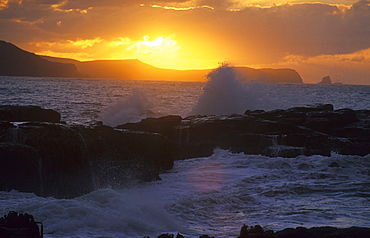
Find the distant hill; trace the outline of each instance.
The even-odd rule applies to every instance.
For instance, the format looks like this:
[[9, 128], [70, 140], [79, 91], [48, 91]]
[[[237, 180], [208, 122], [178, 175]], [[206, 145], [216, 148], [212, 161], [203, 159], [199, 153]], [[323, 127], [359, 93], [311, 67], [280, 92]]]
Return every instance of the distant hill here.
[[[142, 62], [138, 60], [103, 60], [82, 62], [74, 60], [62, 58], [57, 58], [45, 56], [42, 57], [51, 61], [67, 63], [74, 63], [80, 73], [88, 75], [95, 78], [113, 78], [136, 79], [147, 79], [170, 80], [206, 80], [206, 75], [213, 70], [212, 69], [200, 70], [175, 70], [158, 68]], [[263, 69], [255, 69], [247, 67], [235, 67], [236, 72], [239, 76], [247, 81], [251, 81], [267, 83], [303, 83], [300, 75], [294, 69], [271, 69], [267, 68]]]
[[53, 62], [74, 63], [80, 73], [87, 75], [94, 78], [105, 78], [128, 79], [132, 79], [141, 80], [145, 79], [154, 80], [180, 80], [193, 81], [206, 80], [205, 76], [212, 70], [178, 70], [158, 68], [135, 59], [125, 60], [105, 60], [87, 61], [83, 62], [69, 59], [52, 57], [46, 56], [42, 56], [43, 58]]
[[0, 40], [0, 75], [7, 76], [24, 76], [47, 77], [80, 77], [82, 76], [77, 70], [76, 66], [73, 64], [67, 64], [49, 61], [41, 57], [29, 52], [25, 51], [10, 43]]
[[[206, 75], [213, 69], [199, 70], [178, 70], [158, 68], [135, 59], [131, 60], [105, 60], [87, 61], [83, 62], [71, 59], [45, 56], [39, 56], [21, 49], [10, 43], [4, 41], [0, 41], [0, 75], [15, 76], [63, 77], [80, 77], [128, 79], [141, 80], [174, 80], [193, 81], [206, 80]], [[234, 67], [238, 75], [247, 81], [251, 81], [269, 83], [302, 83], [302, 79], [298, 73], [292, 69], [256, 69], [245, 67]]]

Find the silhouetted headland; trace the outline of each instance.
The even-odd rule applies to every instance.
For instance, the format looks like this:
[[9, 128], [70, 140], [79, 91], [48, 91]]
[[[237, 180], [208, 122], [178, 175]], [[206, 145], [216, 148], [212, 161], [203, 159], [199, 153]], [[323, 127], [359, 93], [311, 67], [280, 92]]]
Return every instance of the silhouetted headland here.
[[78, 72], [76, 66], [73, 64], [67, 64], [63, 63], [53, 62], [46, 60], [41, 57], [29, 52], [25, 51], [10, 43], [0, 40], [0, 75], [5, 76], [23, 76], [46, 77], [83, 77], [83, 75]]
[[[83, 62], [71, 59], [50, 57], [48, 56], [39, 56], [21, 49], [14, 45], [4, 41], [0, 41], [0, 75], [5, 76], [25, 76], [48, 77], [64, 77], [93, 78], [108, 78], [121, 79], [144, 80], [201, 81], [206, 81], [206, 75], [212, 71], [212, 69], [198, 70], [178, 70], [158, 68], [135, 59], [127, 60], [103, 60], [87, 61]], [[236, 71], [243, 80], [267, 83], [302, 83], [302, 78], [294, 69], [256, 69], [245, 67], [235, 67]]]

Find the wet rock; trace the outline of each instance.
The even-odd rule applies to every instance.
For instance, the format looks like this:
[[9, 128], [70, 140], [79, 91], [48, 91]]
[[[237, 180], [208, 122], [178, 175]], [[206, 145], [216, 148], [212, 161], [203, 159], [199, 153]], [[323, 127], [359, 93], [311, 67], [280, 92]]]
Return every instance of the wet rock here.
[[38, 185], [41, 183], [40, 168], [39, 162], [40, 156], [38, 152], [34, 147], [22, 144], [16, 143], [2, 142], [0, 145], [0, 191], [9, 191], [13, 189], [26, 192], [35, 192], [39, 194], [41, 193], [41, 189]]
[[332, 163], [327, 166], [329, 167], [340, 167], [340, 165], [336, 162], [332, 162]]
[[181, 116], [168, 115], [170, 116], [166, 116], [159, 118], [148, 118], [144, 119], [137, 123], [128, 123], [123, 126], [118, 126], [115, 128], [120, 129], [126, 129], [138, 131], [143, 131], [155, 133], [159, 133], [169, 138], [169, 139], [173, 139], [174, 137], [174, 132], [173, 128], [180, 125], [182, 121], [182, 120]]
[[167, 138], [163, 135], [145, 132], [136, 132], [124, 130], [116, 130], [110, 127], [102, 126], [93, 127], [71, 126], [55, 123], [31, 122], [16, 124], [10, 123], [2, 123], [0, 130], [0, 189], [7, 191], [14, 189], [26, 192], [32, 192], [41, 196], [53, 196], [59, 198], [69, 198], [79, 196], [99, 188], [109, 187], [121, 187], [142, 182], [159, 179], [160, 172], [173, 166], [173, 156], [170, 144]]
[[176, 238], [186, 238], [184, 236], [179, 233], [176, 235]]
[[240, 234], [238, 238], [244, 238], [259, 237], [263, 237], [265, 236], [265, 232], [261, 226], [259, 225], [257, 225], [249, 227], [246, 225], [244, 225], [241, 229]]
[[304, 228], [306, 227], [298, 227], [294, 229], [292, 228], [288, 228], [281, 231], [277, 231], [272, 237], [281, 238], [300, 237], [305, 238], [315, 238], [313, 237], [322, 238], [350, 238], [354, 237], [359, 238], [365, 238], [370, 236], [370, 228], [353, 227], [347, 228], [322, 227]]
[[[184, 159], [194, 157], [210, 156], [215, 148], [227, 149], [233, 152], [243, 152], [249, 154], [262, 154], [268, 156], [294, 157], [300, 155], [312, 155], [316, 154], [328, 156], [333, 152], [344, 154], [365, 155], [370, 153], [370, 112], [366, 110], [355, 111], [350, 109], [335, 110], [331, 104], [320, 104], [307, 107], [296, 107], [285, 110], [261, 111], [263, 110], [247, 111], [243, 115], [213, 116], [196, 115], [182, 119], [177, 116], [143, 120], [136, 124], [125, 124], [118, 127], [124, 129], [139, 130], [162, 133], [169, 138], [172, 144], [175, 159]], [[171, 123], [165, 123], [170, 119]], [[154, 126], [149, 126], [152, 122]]]
[[[35, 186], [19, 189], [20, 191], [33, 192], [38, 195], [46, 196], [65, 197], [72, 197], [80, 195], [92, 190], [91, 176], [89, 171], [87, 154], [81, 137], [77, 132], [65, 125], [48, 123], [35, 122], [21, 124], [16, 127], [9, 128], [4, 134], [0, 136], [4, 146], [7, 160], [1, 160], [0, 167], [9, 168], [1, 177], [9, 177], [14, 178], [10, 181], [1, 180], [2, 186], [7, 188], [6, 190], [16, 189], [13, 184], [14, 180], [28, 184], [32, 181]], [[14, 170], [13, 174], [10, 169]]]
[[172, 168], [174, 160], [169, 140], [164, 136], [159, 134], [144, 132], [137, 132], [126, 130], [116, 130], [107, 126], [92, 127], [94, 128], [80, 127], [73, 128], [78, 131], [82, 136], [86, 149], [88, 152], [89, 159], [94, 176], [94, 182], [96, 187], [103, 187], [107, 186], [120, 187], [127, 185], [127, 182], [132, 183], [142, 181], [151, 181], [159, 179], [159, 173], [164, 170]]
[[[311, 107], [298, 107], [285, 110], [263, 111], [249, 111], [242, 115], [216, 116], [193, 116], [185, 118], [170, 116], [159, 118], [149, 118], [137, 123], [124, 124], [116, 128], [100, 125], [90, 126], [71, 126], [57, 123], [31, 122], [14, 123], [10, 121], [0, 121], [0, 169], [5, 174], [0, 177], [0, 190], [18, 189], [22, 191], [30, 191], [42, 196], [69, 197], [78, 196], [98, 188], [109, 186], [118, 187], [126, 186], [128, 182], [133, 183], [158, 179], [161, 171], [172, 168], [175, 159], [183, 159], [212, 155], [215, 148], [227, 149], [233, 152], [242, 152], [248, 154], [262, 154], [268, 156], [295, 157], [299, 155], [312, 155], [316, 154], [328, 156], [333, 152], [342, 154], [363, 155], [370, 154], [370, 110], [355, 111], [348, 109], [334, 110], [332, 105], [324, 104]], [[9, 171], [16, 171], [10, 176]]]
[[174, 238], [174, 235], [173, 234], [165, 233], [167, 234], [162, 234], [156, 237], [159, 238]]
[[200, 235], [199, 238], [214, 238], [216, 237], [212, 237], [206, 234], [202, 235]]
[[319, 227], [307, 228], [303, 227], [291, 228], [287, 228], [280, 231], [275, 232], [270, 230], [265, 232], [262, 227], [258, 225], [251, 227], [244, 225], [240, 232], [239, 238], [297, 238], [295, 237], [304, 238], [353, 238], [351, 237], [362, 238], [369, 237], [370, 233], [370, 228], [356, 227], [345, 228], [325, 227]]
[[7, 121], [19, 122], [22, 121], [29, 121], [52, 122], [60, 122], [61, 117], [60, 113], [50, 109], [44, 109], [38, 106], [21, 106], [5, 105], [1, 105], [0, 108], [0, 120]]
[[304, 155], [305, 153], [305, 148], [303, 147], [282, 146], [268, 146], [262, 151], [262, 155], [277, 157], [293, 158], [298, 156], [300, 155]]
[[40, 229], [38, 225], [39, 222], [35, 222], [33, 216], [26, 213], [22, 214], [18, 214], [17, 212], [12, 211], [0, 218], [0, 237], [7, 237], [12, 238], [10, 237], [29, 238], [40, 238], [43, 232], [42, 229], [42, 225]]

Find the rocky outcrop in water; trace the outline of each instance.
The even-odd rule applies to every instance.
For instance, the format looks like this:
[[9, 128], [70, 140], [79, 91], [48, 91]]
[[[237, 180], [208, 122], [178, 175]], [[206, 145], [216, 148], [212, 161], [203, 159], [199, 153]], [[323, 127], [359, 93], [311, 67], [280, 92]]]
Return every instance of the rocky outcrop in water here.
[[[370, 235], [370, 228], [362, 227], [358, 227], [340, 228], [325, 226], [327, 227], [314, 227], [310, 228], [302, 227], [292, 228], [288, 228], [278, 231], [269, 230], [265, 231], [260, 225], [250, 226], [245, 225], [241, 228], [240, 235], [236, 238], [355, 238], [368, 238]], [[159, 238], [187, 238], [179, 233], [176, 235], [168, 233], [164, 233], [156, 237]], [[218, 238], [216, 237], [205, 234], [198, 237], [201, 238]], [[143, 238], [150, 238], [148, 235]]]
[[260, 154], [268, 156], [294, 157], [300, 155], [310, 155], [317, 154], [329, 156], [333, 152], [342, 154], [365, 155], [370, 153], [370, 111], [345, 109], [334, 110], [331, 104], [308, 107], [298, 107], [285, 110], [263, 111], [246, 111], [244, 115], [216, 116], [194, 116], [183, 118], [176, 116], [170, 116], [159, 118], [151, 118], [145, 119], [138, 123], [128, 123], [117, 127], [117, 128], [160, 133], [169, 138], [173, 146], [173, 152], [176, 159], [184, 159], [193, 157], [210, 156], [215, 148], [229, 149], [233, 152], [243, 152], [247, 154]]
[[318, 84], [331, 85], [332, 83], [330, 76], [326, 76], [322, 78], [321, 82], [318, 83]]
[[4, 191], [17, 190], [25, 192], [31, 192], [41, 196], [53, 196], [59, 198], [67, 198], [81, 195], [98, 188], [111, 187], [121, 187], [140, 182], [158, 179], [161, 171], [173, 167], [173, 157], [168, 139], [162, 135], [145, 132], [136, 132], [124, 130], [116, 130], [107, 126], [71, 126], [58, 123], [36, 122], [21, 122], [15, 123], [7, 121], [0, 121], [0, 190]]
[[237, 238], [291, 238], [295, 237], [306, 238], [350, 238], [354, 237], [358, 238], [362, 238], [369, 237], [370, 233], [370, 228], [360, 227], [341, 228], [329, 227], [315, 227], [309, 228], [303, 227], [291, 228], [287, 228], [280, 231], [275, 232], [271, 230], [265, 231], [262, 227], [258, 225], [249, 227], [245, 225], [241, 228], [240, 234]]
[[9, 238], [43, 238], [43, 226], [41, 222], [35, 222], [35, 221], [32, 215], [26, 213], [22, 214], [18, 214], [17, 212], [12, 211], [0, 218], [0, 237]]

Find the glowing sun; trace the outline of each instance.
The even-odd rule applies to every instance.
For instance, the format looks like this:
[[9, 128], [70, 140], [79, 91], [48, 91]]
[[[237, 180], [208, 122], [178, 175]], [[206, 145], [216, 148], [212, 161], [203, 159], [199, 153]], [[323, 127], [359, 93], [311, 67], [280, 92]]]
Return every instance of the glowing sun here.
[[177, 41], [176, 41], [171, 37], [165, 37], [159, 36], [153, 40], [150, 40], [149, 36], [145, 35], [147, 36], [144, 36], [142, 41], [138, 41], [135, 43], [130, 47], [131, 49], [135, 48], [137, 54], [154, 54], [158, 56], [170, 58], [176, 57], [176, 53], [181, 47], [177, 45]]

